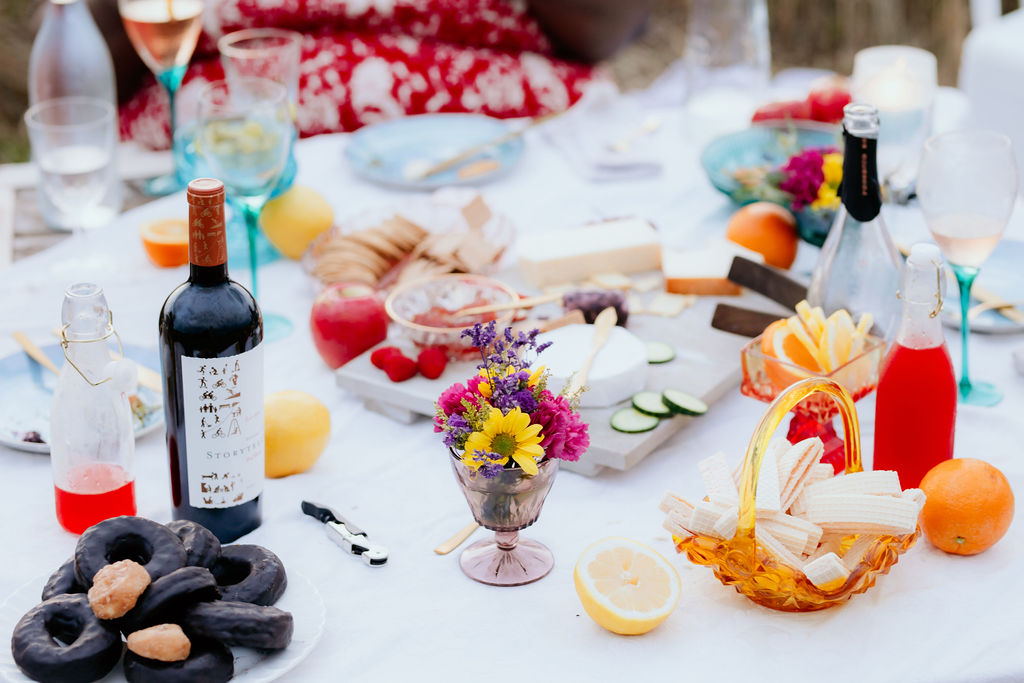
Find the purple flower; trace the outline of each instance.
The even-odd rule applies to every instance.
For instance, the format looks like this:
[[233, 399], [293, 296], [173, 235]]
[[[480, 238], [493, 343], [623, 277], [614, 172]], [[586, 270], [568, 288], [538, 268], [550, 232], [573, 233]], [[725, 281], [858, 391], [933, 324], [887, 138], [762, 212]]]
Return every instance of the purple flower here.
[[[471, 427], [463, 416], [458, 414], [452, 414], [447, 418], [445, 432], [443, 441], [447, 447], [456, 447], [458, 443], [466, 437], [473, 431]], [[437, 431], [436, 422], [435, 424], [435, 431]]]
[[549, 391], [544, 391], [539, 405], [531, 416], [531, 422], [542, 426], [541, 434], [545, 437], [540, 444], [545, 450], [545, 457], [571, 461], [577, 461], [586, 450], [590, 442], [587, 423], [582, 422], [579, 414], [573, 410], [568, 400], [563, 396], [553, 396]]

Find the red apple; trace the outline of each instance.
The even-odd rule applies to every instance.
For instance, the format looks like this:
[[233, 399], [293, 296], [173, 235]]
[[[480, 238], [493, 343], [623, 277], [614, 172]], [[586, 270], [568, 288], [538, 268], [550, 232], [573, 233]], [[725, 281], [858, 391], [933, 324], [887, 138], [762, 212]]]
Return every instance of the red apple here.
[[338, 368], [384, 340], [387, 335], [388, 319], [382, 299], [374, 289], [364, 284], [341, 282], [327, 286], [315, 299], [312, 307], [310, 324], [313, 341], [324, 362], [333, 369]]

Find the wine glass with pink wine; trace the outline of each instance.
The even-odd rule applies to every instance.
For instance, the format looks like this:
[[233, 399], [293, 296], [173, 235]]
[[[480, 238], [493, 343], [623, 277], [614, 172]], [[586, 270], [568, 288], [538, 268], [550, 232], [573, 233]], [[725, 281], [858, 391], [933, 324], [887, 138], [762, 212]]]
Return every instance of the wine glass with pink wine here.
[[959, 391], [961, 403], [991, 407], [1001, 401], [1003, 392], [990, 383], [972, 381], [969, 376], [968, 349], [969, 325], [968, 315], [971, 299], [971, 288], [982, 264], [994, 250], [1006, 227], [1015, 203], [1018, 181], [1011, 140], [1001, 133], [979, 130], [960, 130], [933, 136], [925, 142], [917, 186], [917, 192], [930, 232], [952, 268], [959, 287], [961, 310], [962, 364]]
[[[167, 92], [170, 112], [170, 138], [174, 147], [176, 123], [175, 96], [181, 85], [202, 30], [203, 0], [118, 0], [118, 8], [127, 34], [137, 53]], [[176, 169], [170, 174], [153, 178], [146, 184], [146, 193], [152, 195], [165, 195], [184, 189], [186, 179], [181, 178], [177, 167], [180, 154], [173, 153]]]

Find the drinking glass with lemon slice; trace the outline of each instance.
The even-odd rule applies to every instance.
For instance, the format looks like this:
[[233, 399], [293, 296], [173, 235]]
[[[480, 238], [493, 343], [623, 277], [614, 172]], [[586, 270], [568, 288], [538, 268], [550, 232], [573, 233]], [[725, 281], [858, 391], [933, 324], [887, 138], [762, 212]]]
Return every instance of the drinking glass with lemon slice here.
[[[810, 307], [805, 301], [796, 306], [797, 315], [774, 322], [759, 336], [746, 345], [741, 352], [742, 372], [741, 394], [769, 403], [796, 382], [812, 377], [830, 378], [843, 386], [856, 402], [870, 393], [877, 387], [879, 365], [885, 349], [884, 340], [869, 334], [873, 321], [868, 313], [855, 322], [846, 310], [841, 309], [826, 318], [820, 307]], [[822, 462], [831, 463], [837, 472], [842, 468], [844, 442], [835, 431], [832, 420], [838, 413], [838, 405], [828, 394], [818, 393], [807, 397], [794, 408], [787, 438], [792, 444], [817, 435], [826, 444]]]
[[[277, 184], [284, 168], [294, 135], [294, 128], [285, 87], [271, 80], [256, 78], [240, 78], [229, 81], [218, 81], [208, 85], [200, 97], [198, 125], [195, 141], [197, 148], [215, 177], [223, 181], [233, 208], [241, 213], [245, 221], [249, 244], [252, 295], [259, 301], [257, 240], [260, 213]], [[264, 312], [265, 339], [272, 341], [287, 336], [293, 327], [285, 316]]]

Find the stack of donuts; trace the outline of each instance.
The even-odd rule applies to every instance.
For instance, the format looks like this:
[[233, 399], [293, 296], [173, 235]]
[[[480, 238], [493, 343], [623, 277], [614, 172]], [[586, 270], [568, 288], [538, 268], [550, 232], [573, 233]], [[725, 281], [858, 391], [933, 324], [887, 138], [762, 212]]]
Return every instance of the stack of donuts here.
[[235, 664], [229, 646], [279, 650], [289, 645], [293, 631], [292, 614], [272, 606], [285, 591], [287, 580], [284, 566], [273, 552], [256, 545], [221, 545], [212, 532], [191, 521], [175, 521], [165, 526], [144, 518], [125, 516], [102, 521], [82, 533], [73, 556], [50, 577], [42, 591], [42, 602], [24, 615], [13, 631], [12, 651], [15, 662], [28, 677], [40, 682], [88, 683], [105, 677], [121, 659], [124, 634], [128, 650], [124, 657], [124, 675], [129, 683], [219, 683], [232, 679]]

